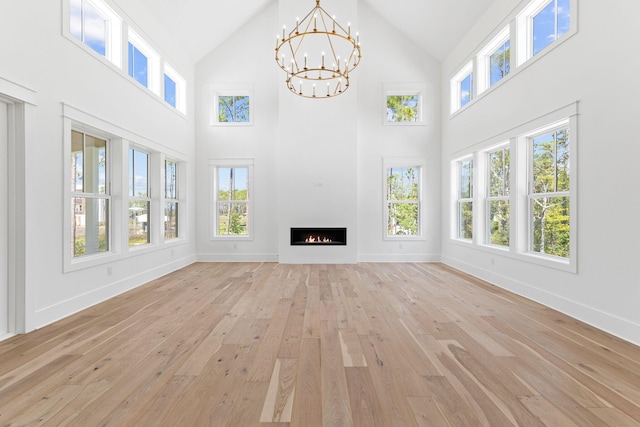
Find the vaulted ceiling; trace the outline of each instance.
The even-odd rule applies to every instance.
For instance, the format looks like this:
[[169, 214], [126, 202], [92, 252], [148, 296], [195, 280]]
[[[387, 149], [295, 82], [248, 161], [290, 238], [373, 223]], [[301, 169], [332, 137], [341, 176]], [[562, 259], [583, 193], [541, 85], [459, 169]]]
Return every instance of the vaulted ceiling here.
[[[241, 26], [277, 0], [243, 0], [239, 1], [221, 0], [127, 0], [131, 2], [138, 2], [147, 8], [156, 18], [185, 48], [195, 63], [211, 51], [237, 30]], [[409, 37], [438, 60], [443, 61], [451, 50], [474, 23], [475, 19], [495, 0], [361, 0]], [[303, 11], [313, 8], [313, 0], [299, 0]], [[323, 3], [323, 7], [330, 9], [330, 4]], [[280, 23], [273, 23], [275, 28]]]

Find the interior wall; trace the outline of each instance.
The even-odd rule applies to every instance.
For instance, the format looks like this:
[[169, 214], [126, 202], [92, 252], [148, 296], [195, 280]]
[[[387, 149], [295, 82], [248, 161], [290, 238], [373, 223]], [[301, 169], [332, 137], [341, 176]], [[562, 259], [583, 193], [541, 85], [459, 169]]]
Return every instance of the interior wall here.
[[[283, 82], [285, 77], [274, 62], [274, 39], [284, 24], [293, 25], [297, 16], [302, 18], [312, 7], [293, 0], [280, 0], [278, 4], [272, 4], [243, 27], [253, 29], [236, 33], [196, 65], [196, 91], [198, 111], [196, 123], [197, 156], [197, 243], [199, 259], [211, 261], [236, 260], [276, 260], [287, 263], [353, 263], [361, 261], [426, 261], [439, 259], [440, 231], [440, 68], [437, 61], [421, 50], [361, 1], [326, 1], [321, 5], [341, 22], [351, 22], [353, 31], [359, 31], [363, 42], [363, 61], [354, 72], [350, 89], [338, 97], [314, 100], [300, 98], [290, 93]], [[255, 177], [254, 186], [255, 234], [250, 241], [211, 240], [211, 181], [209, 166], [211, 159], [254, 158]], [[384, 157], [407, 157], [424, 159], [426, 163], [425, 218], [425, 239], [400, 242], [383, 240], [383, 198], [384, 178], [382, 162]], [[210, 125], [211, 86], [251, 84], [255, 98], [253, 126], [220, 127]], [[426, 86], [426, 126], [383, 126], [384, 105], [383, 88], [386, 84], [402, 84], [413, 83]], [[347, 247], [291, 247], [289, 233], [290, 227], [348, 227]]]
[[[26, 311], [25, 330], [30, 331], [129, 289], [193, 261], [194, 248], [192, 236], [170, 249], [158, 245], [155, 249], [124, 254], [93, 267], [65, 273], [63, 269], [63, 241], [69, 237], [63, 234], [64, 212], [63, 127], [63, 105], [68, 105], [79, 111], [125, 130], [133, 136], [171, 150], [190, 162], [193, 157], [193, 116], [184, 117], [151, 96], [123, 73], [114, 69], [63, 36], [62, 27], [62, 1], [36, 0], [29, 2], [13, 2], [3, 5], [3, 16], [8, 17], [0, 28], [0, 39], [10, 42], [0, 44], [0, 77], [34, 93], [34, 102], [27, 110], [25, 135], [24, 208], [25, 233], [17, 244], [24, 247], [24, 271]], [[184, 75], [188, 82], [193, 82], [193, 67], [170, 45], [161, 51]], [[188, 224], [193, 209], [188, 205], [194, 194], [186, 194], [183, 205]], [[141, 14], [130, 18], [144, 29], [148, 18]], [[147, 31], [146, 36], [155, 39], [155, 31]], [[192, 89], [190, 85], [188, 97], [192, 99]], [[168, 37], [158, 34], [159, 40]], [[187, 109], [193, 111], [192, 102]], [[188, 182], [194, 178], [187, 174]]]
[[[637, 160], [640, 156], [640, 146], [635, 142], [636, 122], [634, 102], [640, 92], [635, 82], [640, 59], [628, 49], [635, 39], [635, 18], [640, 12], [640, 4], [621, 0], [609, 2], [579, 2], [578, 33], [491, 91], [464, 110], [453, 116], [443, 115], [443, 230], [450, 230], [449, 189], [449, 164], [453, 157], [474, 149], [485, 140], [575, 102], [579, 101], [578, 134], [571, 144], [579, 150], [578, 159], [572, 159], [572, 167], [577, 167], [578, 181], [573, 183], [578, 188], [577, 236], [577, 274], [541, 266], [454, 242], [446, 232], [443, 238], [443, 259], [446, 263], [557, 309], [635, 343], [640, 343], [640, 271], [639, 228], [634, 226], [636, 213], [640, 208], [640, 200], [635, 196], [640, 176]], [[478, 43], [507, 22], [502, 20], [521, 2], [514, 0], [498, 0], [487, 12], [443, 64], [443, 98], [448, 99], [448, 79], [482, 46]]]

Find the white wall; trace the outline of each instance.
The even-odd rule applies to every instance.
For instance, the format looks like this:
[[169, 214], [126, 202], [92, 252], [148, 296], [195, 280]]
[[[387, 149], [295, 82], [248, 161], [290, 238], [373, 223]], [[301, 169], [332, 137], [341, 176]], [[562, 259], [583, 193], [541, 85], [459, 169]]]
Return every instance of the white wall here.
[[[564, 312], [635, 343], [640, 343], [640, 258], [640, 229], [635, 225], [640, 203], [638, 196], [640, 145], [636, 144], [637, 101], [640, 89], [635, 83], [640, 60], [631, 47], [637, 39], [635, 18], [640, 12], [640, 3], [617, 0], [609, 2], [580, 2], [578, 33], [477, 101], [467, 109], [452, 117], [443, 116], [443, 230], [449, 230], [449, 163], [455, 155], [474, 149], [473, 145], [579, 100], [578, 137], [572, 143], [579, 151], [578, 158], [571, 163], [578, 168], [578, 190], [577, 275], [514, 259], [453, 242], [446, 232], [443, 238], [443, 260], [449, 264]], [[482, 46], [479, 42], [504, 25], [503, 19], [520, 3], [515, 0], [498, 0], [443, 63], [443, 99], [448, 99], [448, 79]]]
[[[282, 30], [282, 24], [293, 25], [297, 16], [302, 18], [313, 6], [290, 0], [281, 0], [267, 8], [242, 28], [251, 30], [236, 33], [196, 65], [196, 77], [198, 113], [196, 123], [197, 159], [197, 247], [200, 260], [276, 260], [287, 263], [310, 263], [374, 261], [425, 261], [439, 258], [440, 186], [440, 68], [437, 62], [418, 48], [361, 1], [323, 2], [322, 7], [344, 24], [351, 22], [353, 31], [359, 31], [363, 44], [363, 60], [352, 76], [352, 87], [342, 95], [329, 99], [302, 99], [290, 93], [284, 83], [284, 74], [274, 62], [275, 34]], [[211, 189], [208, 166], [210, 158], [252, 158], [255, 164], [254, 203], [256, 221], [254, 238], [249, 241], [216, 241], [210, 239]], [[422, 158], [427, 161], [425, 239], [400, 244], [383, 240], [383, 176], [382, 159], [389, 156]], [[211, 101], [209, 89], [211, 85], [232, 85], [241, 83], [252, 84], [255, 93], [254, 125], [247, 127], [212, 127], [209, 123]], [[417, 83], [427, 87], [427, 125], [412, 127], [384, 126], [382, 120], [384, 107], [383, 84]], [[348, 245], [344, 247], [291, 247], [289, 239], [290, 227], [348, 227]]]
[[[174, 153], [190, 163], [193, 156], [193, 103], [188, 104], [188, 117], [178, 114], [138, 86], [121, 71], [117, 71], [64, 37], [62, 29], [62, 1], [35, 0], [28, 2], [9, 2], [3, 5], [3, 24], [0, 28], [0, 39], [5, 41], [0, 46], [0, 76], [15, 85], [28, 88], [35, 93], [34, 102], [27, 107], [24, 178], [26, 232], [21, 238], [25, 243], [26, 331], [32, 330], [94, 304], [191, 262], [194, 257], [193, 228], [187, 231], [192, 234], [180, 244], [169, 247], [159, 244], [151, 250], [138, 251], [135, 256], [127, 251], [99, 265], [72, 272], [63, 273], [63, 240], [70, 238], [63, 233], [65, 200], [63, 188], [64, 179], [63, 160], [63, 104], [127, 132], [133, 142], [146, 142], [163, 151]], [[189, 82], [193, 82], [193, 69], [176, 46], [153, 46], [176, 67]], [[145, 32], [151, 42], [170, 39], [166, 34], [155, 32], [160, 28], [143, 13], [127, 19], [141, 26], [138, 30], [152, 29]], [[193, 197], [193, 193], [186, 195], [183, 207], [188, 220], [193, 211], [189, 204]], [[192, 100], [192, 87], [189, 83], [188, 96]], [[193, 175], [185, 176], [190, 182]]]

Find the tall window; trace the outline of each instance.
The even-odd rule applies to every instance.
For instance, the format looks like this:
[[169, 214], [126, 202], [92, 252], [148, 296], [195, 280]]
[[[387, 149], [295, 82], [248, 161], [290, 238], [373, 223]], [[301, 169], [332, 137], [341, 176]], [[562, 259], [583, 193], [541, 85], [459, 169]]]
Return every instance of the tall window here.
[[250, 167], [231, 167], [217, 166], [215, 170], [214, 184], [215, 190], [214, 194], [215, 200], [214, 236], [219, 237], [231, 237], [235, 236], [242, 237], [248, 237], [251, 229], [249, 220], [250, 206]]
[[176, 162], [169, 160], [165, 160], [165, 169], [164, 180], [165, 184], [164, 201], [164, 239], [167, 240], [179, 237], [178, 220], [179, 209], [178, 192], [177, 186], [178, 182], [177, 174], [178, 165]]
[[556, 40], [561, 36], [569, 31], [570, 25], [570, 0], [552, 0], [532, 17], [532, 54], [535, 55]]
[[102, 0], [69, 0], [69, 24], [68, 28], [69, 34], [79, 40], [95, 52], [109, 60], [119, 67], [121, 66], [121, 49], [120, 45], [121, 37], [121, 20]]
[[149, 154], [129, 147], [129, 176], [128, 180], [129, 204], [129, 213], [128, 217], [129, 231], [129, 246], [135, 246], [150, 243], [150, 238], [149, 226], [150, 222], [150, 211], [151, 201], [149, 189]]
[[457, 207], [458, 225], [457, 230], [458, 238], [469, 240], [473, 238], [473, 159], [465, 159], [457, 163], [458, 177], [458, 194]]
[[387, 237], [396, 236], [419, 236], [421, 233], [420, 208], [421, 200], [421, 166], [408, 166], [406, 167], [392, 167], [386, 169], [386, 223]]
[[72, 209], [71, 222], [72, 257], [78, 257], [105, 252], [109, 251], [110, 199], [110, 192], [108, 182], [108, 155], [107, 151], [108, 141], [79, 131], [73, 130], [71, 137], [71, 199]]
[[570, 257], [570, 143], [568, 126], [533, 136], [529, 138], [530, 152], [530, 183], [529, 204], [530, 226], [530, 251], [566, 258]]
[[510, 165], [511, 161], [510, 150], [507, 146], [488, 153], [488, 181], [486, 203], [487, 201], [488, 241], [490, 244], [508, 247], [510, 240], [509, 236], [510, 228]]

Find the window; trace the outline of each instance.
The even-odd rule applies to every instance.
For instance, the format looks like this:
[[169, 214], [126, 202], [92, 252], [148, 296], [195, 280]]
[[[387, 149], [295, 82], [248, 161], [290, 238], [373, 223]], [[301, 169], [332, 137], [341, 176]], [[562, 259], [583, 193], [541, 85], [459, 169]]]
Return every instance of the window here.
[[488, 234], [487, 241], [489, 244], [508, 247], [510, 243], [510, 177], [511, 179], [510, 167], [511, 159], [509, 147], [503, 147], [487, 153], [487, 160], [488, 164], [487, 193], [486, 201], [487, 205], [487, 226]]
[[421, 166], [412, 166], [390, 167], [386, 168], [386, 237], [394, 237], [421, 236]]
[[130, 42], [128, 44], [128, 74], [145, 87], [148, 87], [148, 58], [136, 47]]
[[164, 239], [167, 240], [174, 239], [179, 237], [178, 218], [179, 218], [178, 183], [178, 179], [177, 175], [178, 169], [178, 165], [176, 162], [169, 160], [165, 160], [164, 182], [165, 186], [164, 199]]
[[529, 137], [530, 173], [529, 206], [530, 234], [530, 242], [529, 249], [534, 252], [566, 258], [570, 258], [570, 143], [568, 127], [562, 127]]
[[575, 33], [577, 29], [577, 0], [532, 0], [516, 18], [518, 33], [518, 42], [517, 51], [518, 65], [522, 65], [527, 60], [540, 53], [564, 36]]
[[145, 152], [137, 150], [133, 148], [129, 148], [128, 152], [129, 162], [128, 187], [129, 197], [128, 234], [129, 246], [136, 246], [150, 243], [150, 215], [151, 199], [149, 189], [149, 154]]
[[69, 4], [68, 25], [65, 25], [65, 35], [68, 28], [68, 34], [81, 42], [99, 55], [104, 57], [119, 67], [121, 66], [121, 49], [120, 45], [121, 35], [121, 19], [103, 2], [99, 0], [69, 0]]
[[390, 123], [415, 122], [419, 120], [420, 114], [420, 94], [413, 94], [411, 95], [388, 95], [386, 101], [386, 106], [387, 110], [386, 121]]
[[182, 113], [186, 113], [186, 82], [178, 72], [166, 62], [164, 64], [164, 101]]
[[471, 61], [450, 80], [451, 89], [451, 112], [453, 113], [471, 102], [474, 96], [473, 60]]
[[249, 123], [251, 118], [250, 111], [250, 97], [246, 95], [242, 95], [238, 96], [234, 95], [221, 95], [217, 97], [218, 113], [218, 123]]
[[251, 234], [251, 207], [250, 203], [252, 175], [252, 165], [248, 162], [220, 161], [213, 165], [214, 198], [213, 238], [249, 238]]
[[552, 43], [569, 30], [570, 22], [570, 15], [569, 0], [552, 0], [532, 18], [532, 28], [533, 56]]
[[160, 57], [143, 38], [129, 27], [128, 54], [128, 75], [145, 87], [149, 89], [154, 93], [159, 96], [161, 95], [161, 70]]
[[510, 73], [511, 69], [511, 56], [510, 27], [508, 26], [503, 29], [479, 52], [477, 57], [478, 65], [478, 93], [482, 93], [500, 81]]
[[211, 91], [213, 104], [211, 111], [211, 125], [222, 126], [241, 126], [252, 125], [253, 119], [252, 90], [246, 87], [231, 87], [221, 86], [219, 87], [212, 87]]
[[457, 237], [466, 240], [472, 240], [473, 236], [473, 159], [465, 159], [457, 162], [458, 180], [457, 209]]
[[110, 192], [108, 182], [108, 163], [107, 140], [78, 131], [72, 129], [71, 134], [71, 200], [71, 254], [73, 258], [106, 252], [110, 250], [109, 237], [110, 213]]

